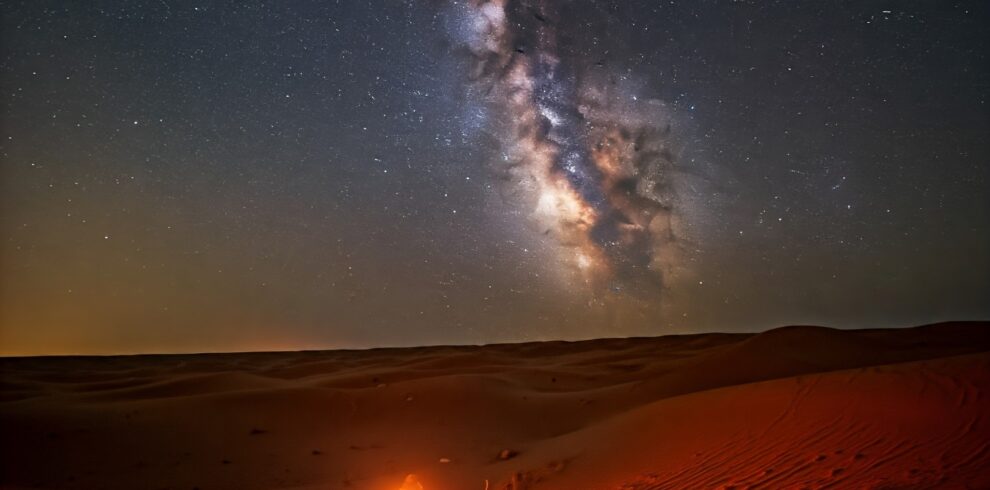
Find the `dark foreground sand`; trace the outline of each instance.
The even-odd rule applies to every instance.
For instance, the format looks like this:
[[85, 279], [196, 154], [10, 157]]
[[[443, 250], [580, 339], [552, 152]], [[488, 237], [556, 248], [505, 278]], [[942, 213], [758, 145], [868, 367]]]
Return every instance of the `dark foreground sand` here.
[[788, 327], [756, 335], [719, 334], [561, 343], [286, 353], [2, 359], [0, 365], [0, 488], [257, 489], [481, 490], [485, 489], [848, 488], [990, 488], [990, 323], [953, 323], [898, 330], [841, 331], [814, 327]]

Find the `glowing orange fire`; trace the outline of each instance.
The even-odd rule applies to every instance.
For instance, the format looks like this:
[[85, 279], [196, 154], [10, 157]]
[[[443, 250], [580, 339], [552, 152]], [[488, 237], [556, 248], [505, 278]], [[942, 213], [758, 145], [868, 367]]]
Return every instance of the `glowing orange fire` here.
[[402, 485], [398, 490], [424, 490], [423, 485], [419, 481], [417, 477], [413, 474], [409, 474], [405, 479]]

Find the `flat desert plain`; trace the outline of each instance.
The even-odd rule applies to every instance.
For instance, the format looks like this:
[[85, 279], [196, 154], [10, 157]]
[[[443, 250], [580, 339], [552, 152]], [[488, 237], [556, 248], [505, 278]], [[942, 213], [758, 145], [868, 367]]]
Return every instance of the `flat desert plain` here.
[[990, 488], [990, 323], [956, 322], [904, 329], [840, 330], [817, 327], [785, 327], [758, 334], [717, 334], [472, 346], [227, 354], [6, 358], [0, 361], [0, 488], [117, 489], [357, 489], [380, 490], [814, 488]]

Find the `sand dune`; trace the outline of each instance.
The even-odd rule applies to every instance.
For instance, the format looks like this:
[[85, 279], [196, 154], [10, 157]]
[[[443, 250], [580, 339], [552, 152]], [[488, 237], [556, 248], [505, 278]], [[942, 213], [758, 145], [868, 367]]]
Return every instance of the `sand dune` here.
[[842, 331], [817, 327], [787, 327], [755, 335], [723, 334], [503, 345], [316, 352], [2, 359], [0, 365], [0, 484], [3, 488], [336, 489], [400, 490], [507, 489], [828, 488], [990, 488], [990, 323], [948, 323], [910, 329]]

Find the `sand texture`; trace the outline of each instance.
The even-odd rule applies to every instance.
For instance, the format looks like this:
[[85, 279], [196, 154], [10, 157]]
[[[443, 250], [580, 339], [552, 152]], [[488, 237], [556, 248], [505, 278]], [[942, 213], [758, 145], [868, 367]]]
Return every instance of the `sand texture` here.
[[462, 347], [433, 347], [355, 351], [91, 357], [8, 358], [0, 360], [0, 487], [87, 489], [344, 489], [391, 490], [762, 488], [990, 488], [990, 323], [960, 322], [905, 329], [844, 331], [817, 327], [786, 327], [759, 334], [720, 334]]

